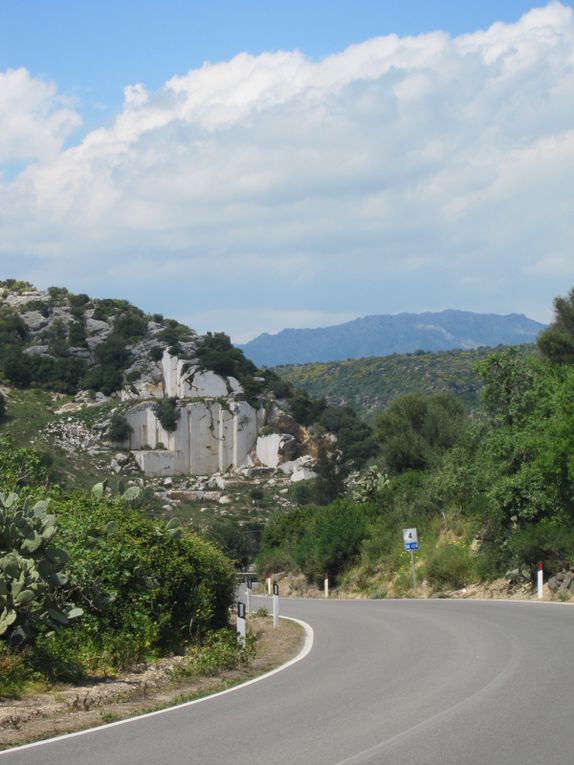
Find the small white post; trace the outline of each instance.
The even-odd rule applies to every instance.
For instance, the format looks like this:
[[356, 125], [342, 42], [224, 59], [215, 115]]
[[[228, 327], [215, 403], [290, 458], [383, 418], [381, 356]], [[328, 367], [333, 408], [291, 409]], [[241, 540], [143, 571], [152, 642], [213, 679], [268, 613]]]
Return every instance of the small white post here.
[[416, 572], [415, 565], [414, 554], [412, 548], [410, 549], [411, 565], [412, 572], [413, 588], [413, 595], [416, 599], [417, 595]]
[[246, 593], [245, 591], [246, 598], [246, 613], [248, 617], [250, 613], [250, 600], [251, 590], [252, 584], [250, 579], [246, 579]]
[[542, 562], [538, 562], [537, 581], [537, 594], [539, 599], [543, 598], [543, 569]]
[[329, 597], [329, 580], [328, 573], [325, 574], [324, 583], [324, 597], [327, 598]]
[[279, 620], [279, 587], [277, 583], [273, 583], [273, 628], [277, 628]]
[[267, 577], [266, 580], [267, 594], [270, 595], [272, 594], [272, 588], [271, 581], [271, 577]]
[[243, 644], [245, 644], [246, 634], [246, 622], [245, 603], [238, 601], [237, 604], [237, 632], [239, 637], [239, 641]]

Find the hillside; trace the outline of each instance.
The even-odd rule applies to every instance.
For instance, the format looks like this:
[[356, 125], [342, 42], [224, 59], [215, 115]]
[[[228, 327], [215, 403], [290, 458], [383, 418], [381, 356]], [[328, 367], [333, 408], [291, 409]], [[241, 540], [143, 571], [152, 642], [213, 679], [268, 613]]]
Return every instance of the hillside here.
[[470, 349], [487, 346], [531, 344], [545, 326], [519, 314], [500, 315], [471, 313], [466, 311], [446, 310], [438, 313], [431, 313], [366, 316], [340, 325], [313, 329], [286, 329], [274, 335], [265, 333], [240, 347], [248, 358], [258, 365], [270, 367], [280, 365], [353, 359], [371, 356], [385, 356], [397, 353], [412, 353], [418, 350], [438, 352], [454, 349]]
[[[419, 391], [425, 393], [448, 391], [462, 398], [470, 409], [476, 406], [481, 385], [480, 380], [474, 369], [474, 364], [491, 354], [505, 350], [504, 345], [496, 348], [480, 348], [472, 350], [454, 350], [436, 353], [418, 351], [412, 354], [395, 354], [385, 357], [372, 357], [335, 362], [277, 366], [275, 370], [283, 379], [304, 390], [312, 397], [325, 397], [331, 405], [352, 405], [360, 416], [369, 419], [398, 395], [410, 391]], [[533, 346], [524, 345], [516, 349], [521, 356], [533, 353]]]

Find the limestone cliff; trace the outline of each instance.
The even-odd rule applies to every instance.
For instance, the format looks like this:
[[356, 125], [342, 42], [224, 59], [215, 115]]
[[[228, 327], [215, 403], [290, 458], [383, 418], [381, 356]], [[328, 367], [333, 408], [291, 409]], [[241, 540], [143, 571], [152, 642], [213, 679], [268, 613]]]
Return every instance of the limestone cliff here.
[[[86, 295], [75, 295], [62, 288], [51, 288], [45, 293], [26, 283], [7, 280], [0, 284], [0, 379], [19, 387], [40, 387], [75, 395], [79, 407], [90, 399], [97, 404], [117, 399], [122, 418], [126, 418], [130, 434], [120, 446], [133, 451], [139, 466], [148, 475], [165, 476], [179, 474], [203, 475], [251, 464], [257, 460], [256, 444], [262, 428], [275, 413], [282, 383], [272, 372], [258, 370], [222, 333], [201, 336], [188, 327], [158, 314], [148, 315], [126, 301], [93, 299]], [[176, 412], [174, 428], [165, 427], [155, 411], [159, 399], [172, 399]], [[284, 453], [279, 448], [270, 459], [276, 463], [292, 461], [297, 452], [296, 446]]]

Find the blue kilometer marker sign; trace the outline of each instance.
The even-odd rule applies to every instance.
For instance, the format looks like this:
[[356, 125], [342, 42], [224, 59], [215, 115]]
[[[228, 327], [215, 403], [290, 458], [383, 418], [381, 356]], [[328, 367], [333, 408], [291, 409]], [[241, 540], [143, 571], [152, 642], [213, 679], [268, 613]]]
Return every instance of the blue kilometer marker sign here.
[[418, 550], [418, 545], [417, 528], [411, 528], [409, 529], [403, 529], [403, 534], [404, 550], [407, 551]]

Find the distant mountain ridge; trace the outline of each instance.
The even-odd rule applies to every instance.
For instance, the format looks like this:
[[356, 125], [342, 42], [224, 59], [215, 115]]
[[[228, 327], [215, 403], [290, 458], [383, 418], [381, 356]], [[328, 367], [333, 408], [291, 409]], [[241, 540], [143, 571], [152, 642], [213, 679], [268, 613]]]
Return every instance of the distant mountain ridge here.
[[256, 365], [269, 367], [277, 365], [332, 361], [373, 356], [386, 356], [395, 353], [412, 353], [419, 350], [436, 352], [450, 350], [528, 344], [533, 343], [545, 325], [520, 314], [483, 314], [449, 309], [441, 312], [407, 313], [392, 315], [371, 315], [330, 327], [310, 329], [286, 329], [274, 335], [264, 333], [247, 343], [239, 346]]

